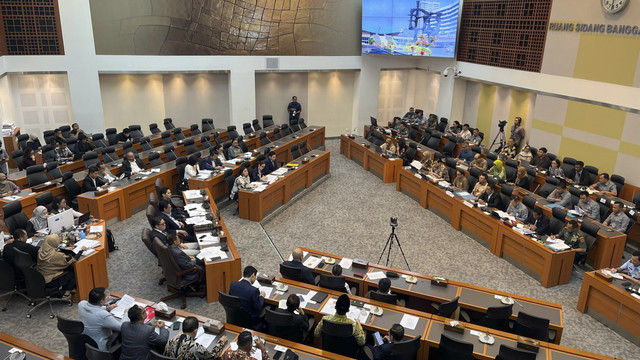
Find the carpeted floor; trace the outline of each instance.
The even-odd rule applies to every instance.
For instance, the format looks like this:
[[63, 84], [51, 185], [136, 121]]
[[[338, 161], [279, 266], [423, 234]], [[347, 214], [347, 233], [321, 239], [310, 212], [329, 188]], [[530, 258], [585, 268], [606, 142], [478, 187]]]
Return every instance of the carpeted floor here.
[[[376, 262], [390, 233], [389, 220], [391, 216], [399, 218], [398, 237], [413, 271], [429, 274], [562, 304], [564, 324], [562, 344], [583, 350], [626, 359], [640, 359], [640, 353], [637, 347], [591, 317], [577, 311], [576, 307], [581, 281], [575, 272], [569, 284], [546, 289], [535, 280], [502, 259], [495, 256], [472, 239], [454, 229], [446, 222], [428, 210], [422, 209], [415, 200], [395, 190], [395, 184], [385, 184], [373, 174], [364, 171], [362, 167], [339, 154], [339, 140], [327, 140], [327, 149], [331, 151], [331, 177], [263, 225], [282, 255], [287, 257], [296, 245]], [[166, 294], [166, 289], [156, 283], [162, 274], [153, 257], [140, 241], [141, 229], [148, 225], [143, 211], [132, 217], [111, 227], [121, 250], [112, 254], [107, 263], [111, 291], [121, 291], [151, 300], [158, 299]], [[0, 331], [10, 334], [62, 354], [68, 354], [66, 341], [56, 328], [56, 321], [48, 319], [48, 309], [37, 310], [32, 319], [24, 318], [28, 307], [24, 300], [16, 299], [11, 303], [7, 312], [0, 315]], [[270, 274], [277, 274], [280, 258], [258, 223], [242, 220], [232, 215], [233, 209], [229, 206], [222, 213], [231, 235], [242, 257], [243, 266], [251, 264]], [[218, 303], [208, 304], [205, 299], [189, 298], [187, 311], [225, 320], [224, 312]], [[77, 306], [55, 305], [54, 311], [58, 315], [77, 319]], [[395, 247], [392, 256], [392, 265], [404, 269], [404, 261]], [[169, 306], [179, 306], [179, 300], [169, 302]]]

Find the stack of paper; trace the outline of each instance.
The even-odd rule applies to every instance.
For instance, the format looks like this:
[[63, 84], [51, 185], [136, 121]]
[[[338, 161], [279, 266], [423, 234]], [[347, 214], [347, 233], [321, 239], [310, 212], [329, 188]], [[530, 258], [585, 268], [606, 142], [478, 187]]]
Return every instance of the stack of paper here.
[[353, 260], [348, 258], [342, 258], [339, 264], [343, 269], [350, 269], [352, 265]]
[[267, 187], [269, 185], [263, 184], [256, 186], [253, 190], [253, 192], [259, 193], [264, 191]]
[[285, 168], [279, 168], [272, 172], [271, 174], [277, 176], [284, 175], [288, 170]]
[[209, 222], [206, 218], [206, 216], [193, 216], [195, 217], [190, 217], [186, 219], [185, 218], [185, 223], [194, 225], [197, 224], [205, 223]]
[[410, 165], [416, 169], [419, 170], [422, 168], [422, 164], [418, 161], [417, 160], [413, 160]]
[[86, 239], [82, 239], [76, 243], [73, 251], [77, 254], [81, 251], [82, 247], [84, 247], [87, 249], [93, 249], [101, 245], [101, 241]]
[[117, 306], [113, 309], [112, 308], [111, 313], [115, 316], [121, 319], [124, 315], [125, 311], [131, 307], [135, 304], [135, 299], [130, 296], [126, 294], [117, 302]]
[[378, 280], [387, 277], [383, 271], [375, 271], [367, 274], [368, 279], [371, 280]]
[[269, 174], [270, 175], [266, 175], [266, 181], [269, 185], [270, 184], [274, 182], [278, 179], [276, 176]]
[[405, 328], [407, 328], [411, 330], [415, 330], [416, 327], [419, 320], [419, 318], [411, 315], [405, 314], [402, 318], [400, 324], [401, 325]]
[[210, 233], [205, 233], [203, 234], [197, 234], [197, 238], [200, 245], [203, 246], [210, 246], [214, 244], [219, 244], [219, 237], [215, 236]]
[[187, 190], [183, 192], [186, 199], [188, 200], [192, 200], [201, 199], [202, 197], [202, 193], [201, 195], [200, 190]]
[[313, 256], [310, 256], [303, 264], [307, 267], [312, 269], [316, 267], [321, 261], [321, 258]]
[[214, 258], [227, 259], [227, 255], [224, 251], [223, 252], [219, 246], [210, 246], [212, 247], [207, 247], [201, 250], [199, 254], [196, 257], [199, 259], [205, 259], [210, 260]]

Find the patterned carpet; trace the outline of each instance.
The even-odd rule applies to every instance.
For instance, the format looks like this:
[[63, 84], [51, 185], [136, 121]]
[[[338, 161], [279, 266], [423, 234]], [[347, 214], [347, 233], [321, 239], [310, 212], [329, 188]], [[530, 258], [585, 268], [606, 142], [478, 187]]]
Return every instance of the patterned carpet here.
[[[640, 359], [639, 348], [589, 316], [578, 312], [576, 307], [581, 281], [575, 272], [569, 284], [548, 289], [504, 260], [495, 256], [471, 238], [455, 230], [446, 222], [431, 212], [420, 207], [416, 201], [395, 190], [395, 184], [383, 184], [381, 180], [358, 165], [339, 154], [339, 140], [327, 140], [327, 149], [331, 151], [331, 177], [269, 221], [264, 227], [283, 256], [287, 257], [296, 245], [376, 262], [390, 232], [389, 217], [397, 217], [399, 224], [397, 233], [412, 270], [562, 304], [564, 324], [562, 344], [583, 350], [628, 359]], [[153, 257], [140, 241], [140, 231], [148, 225], [143, 211], [130, 218], [111, 227], [121, 250], [112, 254], [107, 262], [111, 291], [122, 291], [151, 300], [158, 299], [166, 294], [166, 289], [156, 283], [162, 274]], [[23, 300], [15, 299], [6, 312], [1, 314], [0, 331], [10, 334], [51, 350], [64, 354], [68, 353], [65, 338], [56, 330], [56, 321], [48, 318], [48, 309], [38, 310], [30, 320], [24, 317], [28, 307]], [[251, 264], [270, 274], [277, 274], [280, 258], [258, 224], [232, 216], [233, 209], [228, 207], [221, 213], [243, 260], [243, 266]], [[189, 298], [187, 310], [196, 313], [224, 320], [224, 313], [219, 303], [207, 304], [205, 299]], [[77, 319], [77, 306], [54, 305], [55, 314]], [[393, 267], [405, 268], [403, 259], [395, 247], [391, 257]], [[170, 306], [179, 306], [179, 299], [169, 302]]]

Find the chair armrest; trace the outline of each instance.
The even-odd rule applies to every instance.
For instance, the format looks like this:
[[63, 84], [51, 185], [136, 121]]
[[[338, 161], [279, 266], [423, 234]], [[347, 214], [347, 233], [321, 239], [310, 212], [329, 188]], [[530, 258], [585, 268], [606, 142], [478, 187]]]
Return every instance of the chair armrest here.
[[373, 354], [371, 348], [368, 346], [364, 346], [362, 347], [363, 351], [364, 352], [362, 352], [367, 360], [373, 360]]
[[199, 280], [202, 280], [204, 276], [204, 271], [197, 266], [195, 266], [189, 269], [183, 270], [177, 273], [177, 276], [181, 277], [185, 275], [186, 274], [193, 272], [198, 272], [199, 274]]
[[554, 343], [557, 336], [557, 332], [555, 330], [549, 329], [548, 334], [549, 332], [549, 342]]
[[467, 312], [460, 308], [460, 316], [465, 322], [470, 323], [471, 321], [470, 317]]

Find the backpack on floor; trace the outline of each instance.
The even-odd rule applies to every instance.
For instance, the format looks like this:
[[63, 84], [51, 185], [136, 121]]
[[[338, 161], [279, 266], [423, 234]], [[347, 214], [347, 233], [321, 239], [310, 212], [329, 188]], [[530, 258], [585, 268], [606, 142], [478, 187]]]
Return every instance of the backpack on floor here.
[[112, 232], [111, 230], [107, 229], [106, 231], [106, 235], [109, 252], [112, 252], [120, 249], [115, 244], [115, 237]]

